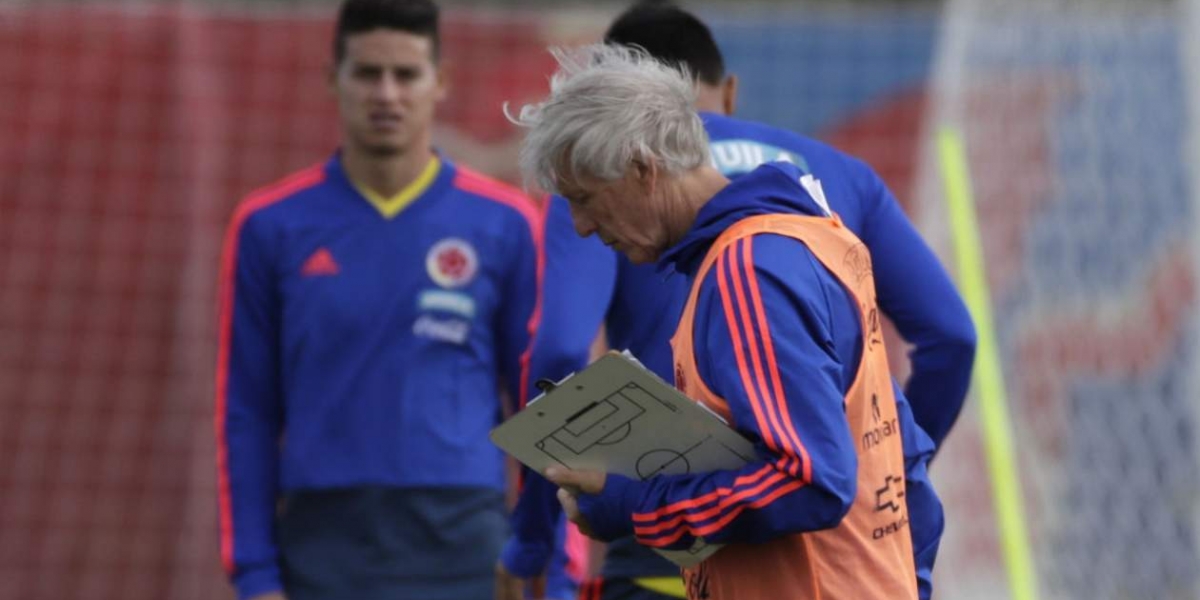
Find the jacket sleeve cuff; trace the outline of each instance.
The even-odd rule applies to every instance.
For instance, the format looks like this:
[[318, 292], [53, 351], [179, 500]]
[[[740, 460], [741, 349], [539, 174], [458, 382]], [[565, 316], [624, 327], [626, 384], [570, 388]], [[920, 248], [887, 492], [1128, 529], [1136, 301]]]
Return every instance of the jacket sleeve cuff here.
[[266, 565], [268, 566], [255, 567], [247, 569], [239, 568], [237, 573], [233, 578], [233, 584], [236, 589], [239, 600], [245, 600], [260, 595], [273, 592], [279, 592], [283, 590], [280, 571], [277, 565]]
[[643, 483], [610, 472], [606, 477], [604, 488], [599, 494], [580, 494], [577, 499], [579, 509], [595, 538], [606, 542], [633, 535], [632, 515], [641, 499]]

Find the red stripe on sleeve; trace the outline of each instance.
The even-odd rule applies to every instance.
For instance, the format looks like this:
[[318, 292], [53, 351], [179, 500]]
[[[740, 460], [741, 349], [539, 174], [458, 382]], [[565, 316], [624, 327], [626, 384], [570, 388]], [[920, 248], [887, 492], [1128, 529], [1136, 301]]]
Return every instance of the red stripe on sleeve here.
[[545, 264], [544, 229], [550, 202], [548, 195], [544, 200], [540, 212], [530, 198], [517, 189], [504, 183], [465, 168], [458, 166], [453, 183], [455, 188], [505, 205], [514, 209], [521, 215], [529, 226], [536, 254], [536, 266], [535, 307], [527, 323], [529, 342], [520, 359], [520, 376], [521, 380], [518, 384], [518, 397], [515, 401], [519, 407], [523, 408], [529, 399], [528, 379], [535, 335], [541, 321], [543, 284]]
[[229, 365], [230, 361], [238, 243], [244, 223], [254, 213], [302, 190], [317, 185], [325, 179], [322, 165], [316, 165], [287, 177], [276, 184], [252, 193], [236, 210], [227, 229], [223, 247], [219, 276], [218, 352], [216, 370], [214, 429], [217, 441], [220, 548], [222, 562], [227, 572], [232, 574], [234, 569], [234, 531], [226, 433]]
[[547, 225], [551, 200], [550, 196], [544, 196], [542, 200], [542, 208], [533, 241], [535, 245], [536, 259], [536, 293], [534, 310], [527, 325], [529, 340], [527, 346], [520, 359], [520, 374], [518, 406], [523, 409], [530, 398], [531, 390], [529, 389], [531, 372], [531, 363], [536, 335], [541, 323], [543, 298], [544, 275], [546, 259], [545, 240], [545, 229]]
[[793, 491], [802, 488], [804, 484], [796, 480], [788, 480], [785, 484], [778, 487], [773, 491], [765, 496], [746, 504], [739, 505], [731, 512], [717, 521], [704, 526], [693, 528], [681, 528], [670, 536], [649, 540], [639, 540], [642, 544], [654, 547], [665, 547], [675, 542], [686, 533], [690, 532], [695, 537], [700, 537], [718, 531], [742, 513], [746, 508], [760, 508]]
[[689, 509], [695, 509], [720, 500], [723, 497], [730, 495], [734, 490], [748, 486], [757, 486], [766, 476], [778, 472], [769, 465], [764, 465], [760, 470], [748, 475], [744, 475], [735, 479], [731, 487], [718, 489], [693, 499], [678, 501], [649, 513], [635, 513], [632, 520], [636, 523], [651, 523], [675, 513]]
[[718, 289], [731, 337], [737, 367], [758, 427], [767, 446], [773, 449], [779, 448], [774, 436], [774, 432], [768, 423], [768, 417], [764, 414], [757, 393], [757, 388], [752, 382], [743, 349], [742, 338], [740, 332], [740, 322], [735, 313], [733, 297], [728, 289], [732, 286], [736, 288], [736, 281], [726, 282], [727, 274], [732, 280], [732, 275], [729, 271], [730, 261], [733, 257], [733, 245], [721, 251], [717, 261], [717, 275]]
[[743, 263], [747, 276], [752, 304], [752, 312], [755, 313], [759, 333], [764, 345], [764, 352], [773, 390], [773, 399], [780, 414], [784, 432], [793, 450], [798, 453], [802, 467], [802, 476], [794, 470], [791, 471], [794, 476], [800, 476], [803, 482], [811, 482], [811, 463], [809, 455], [796, 430], [790, 413], [781, 381], [780, 373], [775, 357], [774, 347], [753, 265], [753, 254], [751, 240], [747, 240], [743, 253]]
[[681, 514], [667, 521], [663, 521], [651, 526], [641, 526], [635, 525], [635, 533], [641, 536], [650, 536], [670, 530], [685, 522], [694, 525], [713, 518], [740, 502], [759, 496], [788, 479], [786, 474], [770, 468], [772, 474], [754, 486], [723, 497], [715, 506], [706, 510]]
[[[729, 248], [730, 258], [730, 276], [740, 314], [747, 345], [754, 369], [753, 372], [742, 370], [744, 385], [748, 390], [752, 384], [760, 393], [757, 401], [762, 405], [760, 410], [767, 415], [768, 426], [771, 435], [763, 437], [771, 449], [782, 455], [779, 461], [780, 467], [795, 476], [799, 476], [800, 466], [793, 452], [792, 444], [783, 437], [785, 423], [779, 413], [778, 400], [772, 397], [763, 368], [765, 361], [755, 328], [748, 309], [749, 303], [746, 298], [748, 294], [737, 258], [738, 248], [749, 244], [751, 240], [743, 238]], [[755, 276], [752, 263], [746, 267], [748, 271], [745, 277], [753, 279]], [[757, 399], [751, 395], [751, 403]]]

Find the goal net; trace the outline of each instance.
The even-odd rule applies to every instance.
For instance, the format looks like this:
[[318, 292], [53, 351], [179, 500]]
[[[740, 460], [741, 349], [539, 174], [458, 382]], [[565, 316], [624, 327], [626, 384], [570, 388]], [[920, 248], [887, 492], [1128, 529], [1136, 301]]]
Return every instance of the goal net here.
[[[1180, 2], [1060, 0], [950, 0], [945, 8], [936, 56], [919, 189], [921, 225], [939, 244], [950, 265], [954, 255], [941, 185], [942, 165], [931, 143], [936, 128], [951, 127], [965, 143], [994, 318], [993, 326], [1013, 425], [1017, 466], [1037, 588], [1043, 598], [1194, 598], [1198, 593], [1196, 522], [1198, 483], [1196, 429], [1200, 392], [1197, 386], [1197, 227], [1194, 90], [1197, 64], [1188, 57], [1195, 29], [1188, 25], [1192, 7]], [[943, 598], [1007, 598], [1009, 593], [1000, 549], [1003, 537], [992, 516], [994, 491], [988, 481], [975, 401], [932, 470], [947, 505], [949, 524], [937, 570]]]

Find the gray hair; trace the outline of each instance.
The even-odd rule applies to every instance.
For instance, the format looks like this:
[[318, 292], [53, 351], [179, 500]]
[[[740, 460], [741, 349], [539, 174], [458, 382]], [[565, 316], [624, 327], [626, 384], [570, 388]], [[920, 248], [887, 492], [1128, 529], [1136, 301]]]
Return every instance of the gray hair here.
[[622, 178], [634, 160], [653, 161], [669, 174], [679, 174], [710, 162], [707, 134], [695, 109], [695, 81], [686, 71], [660, 62], [638, 47], [594, 44], [570, 50], [559, 48], [550, 49], [560, 67], [550, 80], [550, 95], [542, 102], [523, 106], [515, 118], [504, 109], [512, 122], [528, 129], [520, 153], [520, 167], [527, 183], [557, 193], [557, 182], [566, 177], [575, 182], [582, 174], [608, 182]]

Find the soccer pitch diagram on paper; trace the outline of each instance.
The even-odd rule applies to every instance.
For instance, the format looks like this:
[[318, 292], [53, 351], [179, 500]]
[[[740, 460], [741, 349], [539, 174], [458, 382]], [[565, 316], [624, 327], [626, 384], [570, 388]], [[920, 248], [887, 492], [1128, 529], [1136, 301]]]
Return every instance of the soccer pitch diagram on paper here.
[[[568, 417], [562, 425], [535, 443], [535, 447], [557, 462], [569, 466], [580, 461], [588, 461], [589, 454], [604, 455], [606, 448], [619, 446], [637, 460], [615, 462], [634, 465], [633, 472], [626, 475], [646, 479], [661, 474], [691, 473], [693, 463], [710, 464], [728, 459], [733, 463], [742, 456], [709, 432], [696, 439], [672, 440], [668, 438], [635, 438], [628, 444], [635, 426], [652, 431], [656, 430], [656, 425], [637, 422], [649, 414], [646, 407], [656, 402], [672, 413], [680, 412], [676, 406], [655, 396], [636, 383], [630, 383], [601, 400], [590, 403], [578, 412]], [[661, 423], [668, 428], [671, 423]]]
[[[660, 475], [699, 473], [740, 467], [755, 458], [754, 446], [708, 409], [683, 395], [625, 354], [611, 353], [604, 355], [585, 370], [564, 379], [490, 434], [493, 442], [527, 466], [539, 472], [557, 464], [575, 470], [598, 470], [644, 480]], [[699, 542], [688, 551], [661, 553], [679, 564], [692, 564], [714, 553], [718, 547]]]
[[610, 352], [585, 370], [561, 381], [554, 389], [532, 401], [526, 409], [492, 432], [493, 441], [523, 463], [540, 472], [553, 465], [582, 470], [599, 470], [644, 480], [660, 474], [682, 474], [740, 467], [754, 457], [753, 446], [712, 413], [624, 356]]

